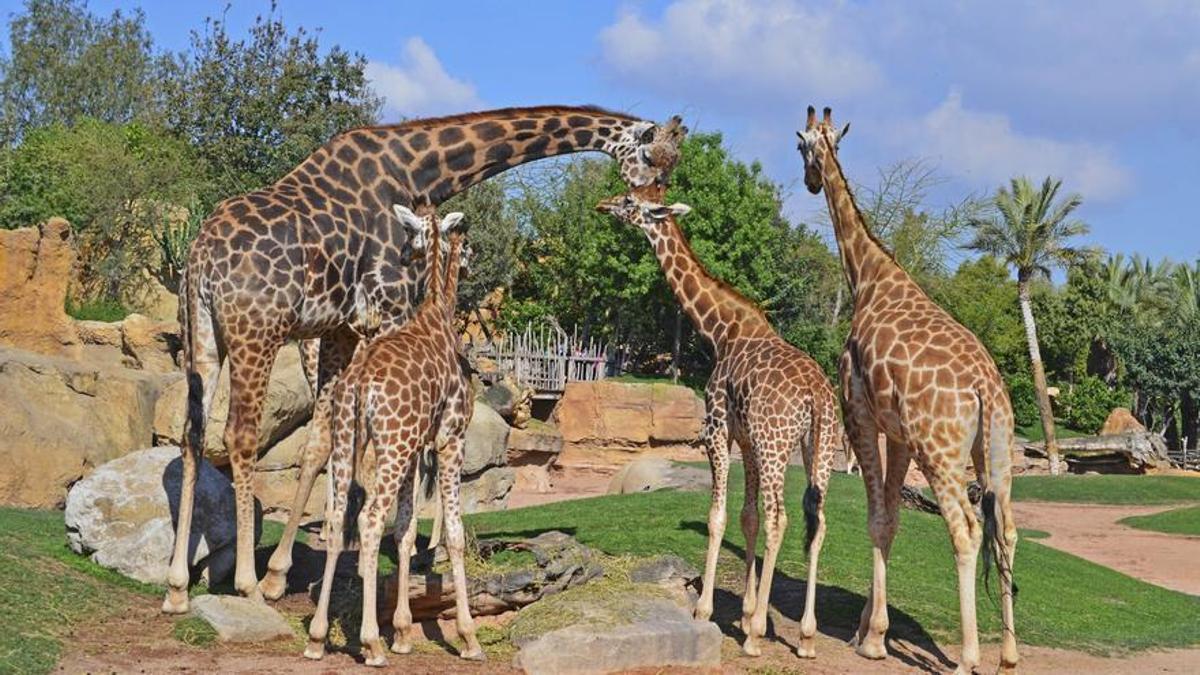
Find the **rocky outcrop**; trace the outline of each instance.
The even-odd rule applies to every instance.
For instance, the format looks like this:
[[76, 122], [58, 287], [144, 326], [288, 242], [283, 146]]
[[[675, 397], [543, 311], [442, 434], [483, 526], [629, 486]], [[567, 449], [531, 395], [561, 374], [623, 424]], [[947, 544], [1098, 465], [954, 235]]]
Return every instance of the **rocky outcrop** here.
[[[68, 544], [77, 553], [88, 555], [98, 564], [140, 581], [157, 584], [165, 584], [174, 540], [174, 523], [178, 514], [182, 461], [179, 447], [167, 446], [136, 451], [106, 464], [73, 486], [67, 495], [65, 514]], [[230, 481], [206, 461], [201, 461], [196, 486], [190, 549], [192, 566], [206, 571], [211, 584], [226, 578], [233, 571], [236, 534], [234, 493]], [[256, 509], [255, 536], [261, 531], [261, 510]]]
[[507, 457], [509, 466], [516, 472], [516, 485], [518, 489], [542, 493], [549, 493], [552, 487], [550, 472], [562, 451], [564, 441], [560, 432], [554, 427], [538, 420], [530, 420], [525, 429], [513, 429], [509, 432]]
[[625, 465], [612, 478], [608, 487], [608, 494], [626, 494], [653, 491], [661, 489], [675, 489], [689, 491], [699, 491], [712, 489], [711, 473], [703, 469], [681, 465], [660, 457], [643, 457]]
[[[303, 374], [298, 346], [289, 344], [280, 350], [272, 371], [259, 432], [259, 451], [263, 452], [286, 437], [310, 419], [313, 405], [312, 391]], [[157, 404], [154, 420], [154, 431], [157, 442], [177, 444], [181, 442], [187, 395], [187, 382], [180, 376], [164, 391]], [[228, 465], [228, 457], [222, 440], [228, 411], [229, 391], [229, 376], [227, 365], [218, 380], [218, 388], [206, 430], [205, 453], [216, 466]]]
[[60, 218], [53, 218], [38, 226], [5, 231], [0, 229], [0, 345], [56, 356], [78, 358], [81, 354], [80, 341], [73, 322], [65, 311], [64, 304], [75, 261], [69, 222]]
[[160, 377], [140, 371], [92, 365], [70, 359], [45, 356], [19, 350], [0, 348], [0, 452], [6, 465], [0, 473], [0, 504], [47, 508], [61, 505], [68, 486], [105, 462], [152, 443], [155, 404], [162, 382]]
[[1106, 436], [1128, 433], [1129, 432], [1147, 432], [1146, 428], [1137, 420], [1129, 409], [1120, 407], [1114, 409], [1106, 419], [1099, 435]]
[[[1131, 431], [1124, 434], [1092, 436], [1063, 439], [1058, 440], [1059, 451], [1067, 463], [1070, 471], [1077, 473], [1145, 473], [1150, 470], [1165, 469], [1172, 467], [1163, 438], [1156, 434], [1144, 431]], [[1045, 458], [1044, 442], [1024, 444], [1025, 454]]]
[[507, 374], [494, 383], [486, 386], [479, 394], [479, 400], [497, 412], [514, 428], [524, 428], [531, 418], [531, 404], [534, 393], [532, 388], [519, 384], [511, 374]]
[[553, 420], [564, 440], [563, 464], [588, 464], [590, 456], [597, 465], [620, 465], [649, 450], [671, 456], [695, 448], [702, 431], [704, 416], [704, 402], [689, 388], [663, 383], [646, 384], [600, 381], [569, 383], [553, 413]]

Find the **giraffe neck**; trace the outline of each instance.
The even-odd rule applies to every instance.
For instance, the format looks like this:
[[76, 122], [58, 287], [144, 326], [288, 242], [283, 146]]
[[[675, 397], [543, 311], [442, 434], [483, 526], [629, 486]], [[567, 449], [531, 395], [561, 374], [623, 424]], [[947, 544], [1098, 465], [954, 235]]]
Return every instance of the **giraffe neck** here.
[[441, 301], [442, 287], [441, 276], [444, 263], [441, 250], [441, 236], [439, 224], [435, 220], [428, 243], [425, 269], [424, 273], [425, 285], [425, 296], [413, 317], [435, 316], [442, 307]]
[[827, 146], [822, 161], [822, 183], [838, 244], [843, 269], [852, 294], [857, 300], [862, 289], [882, 273], [886, 274], [900, 268], [892, 257], [870, 231], [856, 203], [831, 143], [826, 138]]
[[548, 106], [528, 108], [515, 108], [412, 121], [396, 125], [357, 128], [340, 135], [300, 164], [286, 179], [312, 184], [329, 199], [348, 198], [366, 188], [380, 204], [403, 203], [415, 207], [440, 204], [451, 196], [502, 171], [540, 158], [585, 151], [601, 151], [615, 157], [629, 146], [620, 142], [631, 128], [646, 122], [630, 116], [594, 108]]
[[457, 303], [457, 292], [461, 262], [461, 248], [463, 244], [463, 234], [455, 233], [450, 236], [450, 244], [448, 258], [445, 264], [445, 276], [440, 293], [441, 308], [447, 326], [452, 325]]
[[673, 215], [643, 227], [664, 272], [668, 284], [697, 331], [709, 341], [718, 355], [724, 352], [731, 341], [738, 338], [772, 335], [773, 331], [761, 309], [731, 286], [713, 277], [696, 257]]

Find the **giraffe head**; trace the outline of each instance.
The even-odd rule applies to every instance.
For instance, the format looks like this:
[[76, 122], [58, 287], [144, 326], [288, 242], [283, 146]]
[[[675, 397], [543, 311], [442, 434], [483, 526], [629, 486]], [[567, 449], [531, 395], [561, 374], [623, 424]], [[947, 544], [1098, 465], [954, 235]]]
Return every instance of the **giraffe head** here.
[[807, 110], [806, 127], [804, 131], [797, 131], [798, 141], [797, 147], [802, 156], [805, 170], [804, 181], [807, 188], [812, 194], [818, 194], [822, 187], [822, 166], [826, 157], [835, 156], [840, 140], [849, 130], [849, 122], [839, 132], [832, 122], [831, 107], [824, 108], [822, 121], [818, 122], [815, 107], [809, 106]]
[[610, 214], [651, 234], [670, 216], [681, 216], [690, 212], [691, 207], [682, 203], [675, 203], [667, 206], [640, 198], [631, 193], [616, 196], [606, 199], [596, 205], [597, 211]]
[[688, 131], [679, 116], [673, 116], [665, 125], [658, 125], [649, 121], [643, 121], [627, 126], [609, 140], [604, 149], [618, 161], [621, 177], [630, 187], [639, 188], [655, 185], [665, 185], [679, 157], [679, 146]]

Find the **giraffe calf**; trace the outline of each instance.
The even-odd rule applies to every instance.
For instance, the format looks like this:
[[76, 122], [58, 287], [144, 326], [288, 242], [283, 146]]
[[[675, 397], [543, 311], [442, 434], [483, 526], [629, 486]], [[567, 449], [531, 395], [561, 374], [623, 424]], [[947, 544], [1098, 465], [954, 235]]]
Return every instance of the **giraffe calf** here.
[[[461, 213], [450, 213], [435, 227], [432, 214], [421, 217], [398, 205], [395, 212], [407, 225], [429, 232], [427, 288], [424, 301], [411, 320], [401, 326], [385, 325], [366, 343], [360, 346], [334, 392], [331, 473], [335, 494], [326, 514], [331, 527], [324, 578], [305, 656], [321, 659], [328, 630], [328, 606], [337, 558], [357, 530], [360, 540], [359, 573], [363, 580], [363, 606], [360, 638], [367, 666], [384, 666], [387, 660], [376, 617], [377, 562], [385, 521], [394, 501], [397, 505], [396, 529], [399, 558], [399, 576], [392, 651], [410, 653], [412, 620], [408, 599], [410, 557], [417, 534], [414, 507], [415, 476], [421, 455], [431, 448], [437, 452], [438, 486], [456, 593], [458, 631], [466, 644], [459, 656], [480, 661], [484, 658], [469, 611], [463, 555], [465, 545], [459, 494], [466, 430], [475, 406], [467, 375], [459, 362], [458, 339], [453, 323], [459, 272], [465, 267], [471, 250], [465, 240]], [[355, 469], [368, 442], [373, 445], [375, 457], [374, 486], [352, 491]], [[443, 271], [440, 238], [449, 238], [449, 254]], [[356, 506], [365, 491], [365, 501], [356, 515]]]

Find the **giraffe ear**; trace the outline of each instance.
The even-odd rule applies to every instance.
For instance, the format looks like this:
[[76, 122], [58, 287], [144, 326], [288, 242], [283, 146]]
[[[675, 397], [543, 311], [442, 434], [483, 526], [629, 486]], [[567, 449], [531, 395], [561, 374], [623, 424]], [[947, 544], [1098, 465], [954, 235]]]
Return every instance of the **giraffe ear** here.
[[841, 140], [844, 136], [848, 134], [850, 128], [850, 124], [851, 123], [847, 122], [842, 129], [838, 134], [835, 140], [835, 144]]
[[415, 234], [421, 234], [424, 230], [424, 224], [423, 220], [407, 207], [396, 203], [393, 208], [395, 216], [411, 231]]
[[689, 213], [692, 209], [690, 206], [681, 202], [676, 202], [667, 207], [672, 215], [679, 216], [683, 216]]
[[440, 230], [443, 234], [447, 234], [453, 231], [465, 232], [466, 228], [464, 221], [464, 213], [460, 212], [452, 212], [443, 217], [440, 226]]

